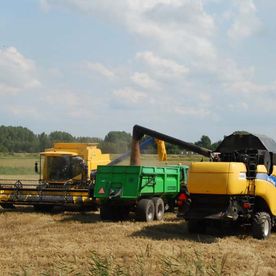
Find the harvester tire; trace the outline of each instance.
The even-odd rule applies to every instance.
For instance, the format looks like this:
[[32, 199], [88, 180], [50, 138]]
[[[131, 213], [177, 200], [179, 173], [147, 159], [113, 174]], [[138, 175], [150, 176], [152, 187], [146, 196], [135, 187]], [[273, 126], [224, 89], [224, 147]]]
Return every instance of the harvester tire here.
[[4, 209], [15, 209], [15, 206], [11, 203], [1, 203], [0, 206]]
[[158, 221], [161, 221], [163, 219], [164, 215], [165, 208], [163, 199], [159, 197], [155, 197], [152, 199], [155, 207], [155, 214], [154, 218]]
[[43, 212], [48, 213], [52, 211], [53, 211], [54, 206], [53, 205], [41, 204], [35, 204], [37, 205], [33, 205], [33, 206], [35, 210], [35, 211], [39, 212]]
[[194, 234], [204, 234], [206, 231], [206, 222], [204, 220], [196, 219], [189, 219], [188, 222], [188, 229], [189, 233]]
[[270, 215], [266, 212], [258, 212], [254, 215], [252, 225], [252, 234], [254, 238], [259, 239], [266, 239], [270, 236], [271, 232], [271, 219]]
[[155, 207], [152, 199], [142, 199], [138, 201], [136, 209], [136, 220], [140, 221], [144, 221], [148, 222], [153, 221], [155, 213]]

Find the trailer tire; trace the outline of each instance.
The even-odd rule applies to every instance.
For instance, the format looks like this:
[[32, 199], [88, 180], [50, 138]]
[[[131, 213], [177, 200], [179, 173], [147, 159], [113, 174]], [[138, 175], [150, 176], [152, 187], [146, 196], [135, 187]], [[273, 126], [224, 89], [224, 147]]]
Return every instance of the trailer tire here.
[[140, 221], [144, 221], [148, 222], [153, 221], [155, 212], [155, 207], [152, 199], [142, 199], [138, 201], [136, 209], [136, 220]]
[[252, 225], [252, 236], [257, 239], [266, 239], [270, 236], [271, 232], [271, 219], [270, 215], [266, 212], [258, 212], [254, 215]]
[[129, 219], [129, 215], [130, 211], [128, 206], [119, 206], [119, 211], [118, 220], [122, 221], [127, 220]]
[[158, 221], [159, 221], [163, 220], [165, 208], [163, 199], [159, 197], [155, 197], [152, 199], [154, 204], [155, 210], [155, 214], [154, 218]]
[[114, 217], [113, 210], [109, 204], [102, 204], [100, 207], [100, 216], [102, 220], [113, 220]]
[[112, 205], [105, 203], [107, 204], [102, 204], [100, 207], [100, 216], [102, 220], [121, 221], [127, 220], [129, 217], [129, 208], [125, 206], [121, 205]]
[[206, 222], [204, 220], [196, 219], [189, 219], [188, 222], [188, 229], [189, 233], [194, 234], [204, 234], [206, 231]]

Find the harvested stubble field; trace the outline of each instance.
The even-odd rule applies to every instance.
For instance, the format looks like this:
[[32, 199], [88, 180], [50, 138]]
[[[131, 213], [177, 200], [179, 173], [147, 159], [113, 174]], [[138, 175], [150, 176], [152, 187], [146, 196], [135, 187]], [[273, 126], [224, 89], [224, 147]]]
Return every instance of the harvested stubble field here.
[[167, 214], [163, 222], [144, 223], [131, 221], [117, 222], [100, 222], [98, 212], [82, 214], [75, 212], [67, 212], [47, 214], [34, 213], [31, 207], [19, 209], [15, 211], [0, 211], [0, 263], [1, 275], [275, 275], [276, 261], [276, 235], [265, 241], [254, 240], [244, 232], [237, 231], [228, 235], [221, 236], [214, 232], [212, 235], [194, 235], [188, 234], [185, 222], [175, 218], [174, 214]]
[[276, 275], [276, 236], [274, 232], [269, 240], [261, 241], [253, 239], [247, 229], [227, 230], [223, 235], [215, 229], [209, 228], [209, 235], [192, 235], [187, 232], [186, 223], [171, 213], [166, 214], [164, 221], [148, 223], [136, 222], [131, 218], [127, 221], [119, 222], [101, 222], [97, 211], [84, 213], [57, 210], [52, 213], [35, 213], [31, 207], [19, 207], [14, 210], [0, 210], [0, 267], [1, 275]]

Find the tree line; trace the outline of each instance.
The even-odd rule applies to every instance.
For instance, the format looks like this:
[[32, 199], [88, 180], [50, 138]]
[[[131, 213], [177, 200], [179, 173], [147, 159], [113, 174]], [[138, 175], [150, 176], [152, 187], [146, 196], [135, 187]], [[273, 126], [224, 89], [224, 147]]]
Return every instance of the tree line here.
[[[74, 137], [69, 133], [62, 131], [54, 131], [48, 134], [44, 132], [37, 134], [33, 133], [30, 129], [23, 127], [6, 126], [2, 125], [0, 128], [0, 152], [9, 153], [20, 153], [18, 152], [34, 153], [43, 151], [47, 148], [52, 147], [55, 142], [68, 142], [91, 143], [98, 143], [99, 148], [105, 153], [123, 153], [130, 149], [131, 143], [131, 134], [124, 131], [110, 131], [103, 139], [96, 137]], [[195, 142], [196, 145], [210, 149], [215, 149], [219, 142], [212, 143], [209, 137], [204, 134], [199, 141]], [[175, 145], [166, 144], [167, 152], [169, 153], [178, 154], [186, 151]], [[152, 153], [156, 151], [156, 145], [152, 145], [146, 149], [145, 152]]]

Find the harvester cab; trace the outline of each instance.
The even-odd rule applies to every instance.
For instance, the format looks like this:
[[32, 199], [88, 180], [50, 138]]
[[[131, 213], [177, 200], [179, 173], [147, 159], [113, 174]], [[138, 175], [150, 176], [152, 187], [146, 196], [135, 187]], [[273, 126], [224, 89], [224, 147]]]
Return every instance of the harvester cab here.
[[53, 185], [63, 184], [69, 181], [76, 184], [85, 184], [86, 182], [91, 180], [91, 176], [96, 169], [98, 165], [105, 165], [110, 163], [110, 158], [109, 154], [102, 154], [99, 148], [97, 148], [97, 144], [69, 143], [56, 143], [52, 149], [48, 149], [41, 153], [41, 163], [40, 167], [43, 167], [43, 171], [41, 176], [41, 180], [46, 183]]
[[276, 142], [272, 139], [266, 136], [262, 135], [255, 135], [245, 132], [234, 132], [234, 133], [224, 138], [224, 139], [216, 149], [215, 152], [219, 153], [219, 161], [224, 162], [240, 162], [246, 164], [246, 174], [247, 178], [252, 179], [256, 177], [257, 169], [257, 165], [264, 165], [267, 171], [268, 175], [271, 175], [273, 171], [273, 167], [276, 163]]
[[245, 132], [236, 132], [226, 137], [214, 151], [208, 150], [147, 128], [135, 125], [133, 129], [133, 136], [131, 162], [132, 165], [140, 165], [139, 141], [145, 134], [179, 146], [185, 149], [202, 155], [208, 157], [211, 162], [191, 162], [189, 169], [188, 180], [187, 189], [188, 187], [189, 206], [183, 215], [188, 222], [188, 228], [190, 232], [204, 232], [209, 223], [217, 225], [217, 221], [224, 222], [233, 222], [252, 226], [252, 231], [253, 237], [260, 239], [265, 239], [270, 235], [272, 227], [276, 225], [276, 144], [274, 140], [262, 135], [255, 135]]

